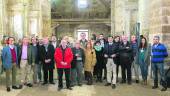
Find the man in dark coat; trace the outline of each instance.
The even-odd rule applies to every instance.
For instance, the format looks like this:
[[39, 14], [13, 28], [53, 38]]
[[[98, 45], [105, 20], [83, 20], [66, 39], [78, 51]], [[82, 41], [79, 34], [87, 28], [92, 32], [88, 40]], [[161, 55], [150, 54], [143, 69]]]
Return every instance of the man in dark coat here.
[[42, 59], [43, 67], [44, 77], [44, 81], [43, 85], [47, 84], [48, 82], [48, 76], [49, 78], [49, 83], [51, 84], [55, 84], [53, 80], [53, 76], [54, 64], [54, 50], [55, 52], [53, 45], [50, 44], [48, 38], [49, 37], [45, 37], [43, 40], [44, 44], [44, 46], [41, 46], [40, 51], [41, 49], [40, 55], [41, 61]]

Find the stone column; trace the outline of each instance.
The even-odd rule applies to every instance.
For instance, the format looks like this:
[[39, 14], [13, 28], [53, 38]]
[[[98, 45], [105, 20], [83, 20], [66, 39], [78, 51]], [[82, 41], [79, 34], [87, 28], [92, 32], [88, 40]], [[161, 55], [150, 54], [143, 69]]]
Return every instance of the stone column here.
[[125, 24], [124, 26], [125, 21], [124, 17], [125, 13], [124, 15], [125, 11], [125, 8], [124, 10], [125, 5], [125, 1], [123, 0], [115, 0], [115, 16], [114, 14], [115, 18], [114, 21], [115, 19], [115, 33], [113, 34], [118, 35], [122, 35], [125, 30]]
[[130, 9], [126, 9], [126, 13], [125, 14], [127, 15], [124, 15], [125, 17], [124, 16], [125, 20], [125, 24], [124, 22], [125, 26], [124, 24], [125, 28], [124, 27], [125, 30], [124, 35], [128, 36], [129, 38], [131, 34], [130, 29], [131, 25], [130, 27], [131, 15], [131, 10]]
[[140, 24], [140, 33], [147, 37], [149, 36], [149, 16], [150, 18], [149, 13], [149, 8], [150, 0], [139, 0], [138, 5], [138, 21]]
[[111, 34], [115, 36], [115, 0], [111, 0]]

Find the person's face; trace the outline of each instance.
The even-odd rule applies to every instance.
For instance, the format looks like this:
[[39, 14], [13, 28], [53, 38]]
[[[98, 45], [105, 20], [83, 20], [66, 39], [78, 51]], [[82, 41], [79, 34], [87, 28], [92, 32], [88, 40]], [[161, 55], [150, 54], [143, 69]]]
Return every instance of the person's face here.
[[141, 40], [142, 44], [146, 44], [144, 43], [146, 42], [144, 38], [142, 38], [142, 42]]
[[90, 43], [87, 44], [87, 45], [88, 50], [89, 49], [91, 48]]
[[101, 35], [100, 34], [99, 39], [103, 39], [104, 37], [105, 36]]
[[131, 41], [135, 41], [136, 40], [136, 36], [132, 35], [131, 37]]
[[96, 46], [100, 46], [100, 43], [96, 43]]
[[66, 40], [62, 40], [61, 45], [63, 46], [61, 47], [66, 47], [67, 45], [67, 41]]
[[53, 37], [51, 38], [54, 43], [56, 41], [56, 37], [55, 36], [51, 36]]
[[158, 44], [159, 43], [159, 39], [158, 38], [154, 38], [153, 41], [154, 44]]
[[108, 37], [108, 42], [113, 42], [113, 38], [112, 37]]
[[84, 34], [81, 34], [81, 38], [84, 39], [86, 39], [86, 34], [82, 33]]
[[37, 43], [36, 38], [33, 37], [32, 39], [32, 43], [35, 44]]
[[127, 36], [122, 36], [122, 40], [123, 42], [127, 42], [128, 38]]
[[80, 48], [80, 43], [78, 42], [76, 42], [75, 46], [76, 48]]
[[8, 44], [9, 43], [11, 45], [15, 44], [14, 43], [14, 38], [9, 38]]
[[48, 38], [44, 38], [43, 41], [46, 46], [49, 42]]
[[28, 38], [23, 38], [23, 44], [26, 44], [27, 46], [28, 42]]
[[119, 42], [120, 40], [119, 36], [118, 38], [117, 36], [115, 39], [115, 42]]

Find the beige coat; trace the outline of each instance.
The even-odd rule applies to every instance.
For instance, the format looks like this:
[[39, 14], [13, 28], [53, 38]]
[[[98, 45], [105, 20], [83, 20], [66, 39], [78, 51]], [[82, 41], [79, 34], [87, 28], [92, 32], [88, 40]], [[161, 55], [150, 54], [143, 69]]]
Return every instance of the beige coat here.
[[[84, 70], [86, 71], [93, 72], [94, 67], [96, 63], [96, 56], [94, 48], [93, 50], [85, 50], [85, 59]], [[92, 55], [92, 53], [93, 53], [93, 54]]]

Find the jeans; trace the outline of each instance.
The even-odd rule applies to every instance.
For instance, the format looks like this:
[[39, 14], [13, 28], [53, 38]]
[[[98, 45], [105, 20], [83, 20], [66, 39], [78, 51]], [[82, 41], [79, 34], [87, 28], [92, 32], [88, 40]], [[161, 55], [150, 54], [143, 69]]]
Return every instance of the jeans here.
[[164, 87], [168, 86], [167, 85], [167, 84], [165, 80], [165, 76], [164, 63], [152, 63], [152, 67], [154, 80], [154, 86], [158, 86], [158, 72], [159, 72], [161, 80], [160, 79], [160, 84]]
[[41, 81], [42, 81], [42, 64], [40, 63], [36, 65], [37, 69], [38, 80]]
[[140, 67], [143, 80], [147, 80], [148, 72], [148, 65], [145, 61], [144, 63], [144, 59], [139, 59], [139, 63]]
[[138, 80], [139, 80], [139, 64], [136, 64], [137, 57], [135, 55], [134, 60], [132, 64], [132, 68], [134, 68], [135, 75], [135, 79]]
[[76, 85], [76, 83], [81, 84], [82, 82], [83, 75], [82, 71], [83, 69], [83, 63], [81, 62], [77, 62], [76, 64], [76, 68], [72, 68], [71, 71], [71, 83], [72, 85]]

